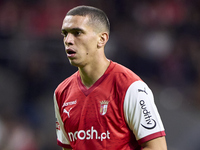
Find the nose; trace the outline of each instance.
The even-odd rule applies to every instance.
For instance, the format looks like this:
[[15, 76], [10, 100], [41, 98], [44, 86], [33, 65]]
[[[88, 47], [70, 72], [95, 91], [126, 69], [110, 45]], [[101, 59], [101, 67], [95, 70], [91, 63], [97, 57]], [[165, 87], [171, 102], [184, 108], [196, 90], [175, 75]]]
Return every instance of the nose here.
[[68, 33], [66, 37], [64, 38], [64, 42], [67, 46], [72, 45], [73, 45], [74, 41], [74, 37], [73, 34], [69, 33]]

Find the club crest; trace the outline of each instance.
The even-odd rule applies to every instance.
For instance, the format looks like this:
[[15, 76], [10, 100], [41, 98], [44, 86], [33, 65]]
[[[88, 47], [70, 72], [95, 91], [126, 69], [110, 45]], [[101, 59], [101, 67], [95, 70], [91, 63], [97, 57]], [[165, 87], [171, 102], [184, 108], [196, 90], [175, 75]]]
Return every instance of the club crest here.
[[101, 115], [105, 115], [107, 111], [109, 101], [103, 100], [105, 101], [101, 101], [100, 104], [100, 113]]

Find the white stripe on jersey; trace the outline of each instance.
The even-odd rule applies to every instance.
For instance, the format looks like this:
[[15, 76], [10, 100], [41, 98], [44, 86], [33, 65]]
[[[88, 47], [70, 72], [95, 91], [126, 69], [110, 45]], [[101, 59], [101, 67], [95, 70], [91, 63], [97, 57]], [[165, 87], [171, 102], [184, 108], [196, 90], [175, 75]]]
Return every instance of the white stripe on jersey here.
[[54, 100], [55, 112], [55, 116], [60, 126], [60, 129], [56, 129], [57, 139], [63, 144], [70, 145], [70, 143], [68, 139], [67, 140], [67, 135], [64, 128], [63, 122], [60, 115], [59, 110], [59, 109], [56, 98], [55, 93], [54, 94]]
[[129, 127], [133, 132], [137, 140], [141, 139], [147, 136], [157, 132], [164, 131], [164, 128], [159, 114], [158, 111], [154, 102], [154, 98], [152, 92], [148, 86], [142, 81], [137, 81], [133, 83], [132, 83], [128, 89], [125, 96], [124, 103], [124, 116], [127, 123]]

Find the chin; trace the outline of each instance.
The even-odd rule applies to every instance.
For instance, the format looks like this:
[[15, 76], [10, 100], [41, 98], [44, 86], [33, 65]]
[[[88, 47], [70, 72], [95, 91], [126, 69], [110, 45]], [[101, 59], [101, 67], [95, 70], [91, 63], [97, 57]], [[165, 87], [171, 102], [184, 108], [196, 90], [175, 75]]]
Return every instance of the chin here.
[[72, 66], [79, 67], [81, 66], [80, 63], [78, 63], [73, 60], [69, 60], [69, 61]]

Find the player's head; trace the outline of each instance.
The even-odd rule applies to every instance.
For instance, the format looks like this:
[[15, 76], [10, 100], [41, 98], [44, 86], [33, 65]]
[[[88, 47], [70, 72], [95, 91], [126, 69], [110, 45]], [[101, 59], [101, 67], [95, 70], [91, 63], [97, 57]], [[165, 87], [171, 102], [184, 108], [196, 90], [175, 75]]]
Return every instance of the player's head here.
[[92, 27], [93, 25], [93, 29], [97, 32], [107, 32], [109, 35], [110, 31], [110, 25], [107, 15], [101, 10], [97, 8], [90, 6], [78, 6], [70, 10], [67, 14], [68, 17], [68, 15], [75, 16], [87, 16], [89, 18], [88, 22]]
[[84, 66], [89, 64], [93, 64], [103, 58], [105, 58], [104, 51], [105, 44], [106, 44], [109, 38], [109, 22], [106, 15], [105, 14], [102, 10], [92, 7], [88, 6], [79, 6], [70, 10], [65, 17], [63, 21], [61, 32], [62, 30], [62, 33], [66, 52], [71, 64], [78, 67], [84, 67]]

